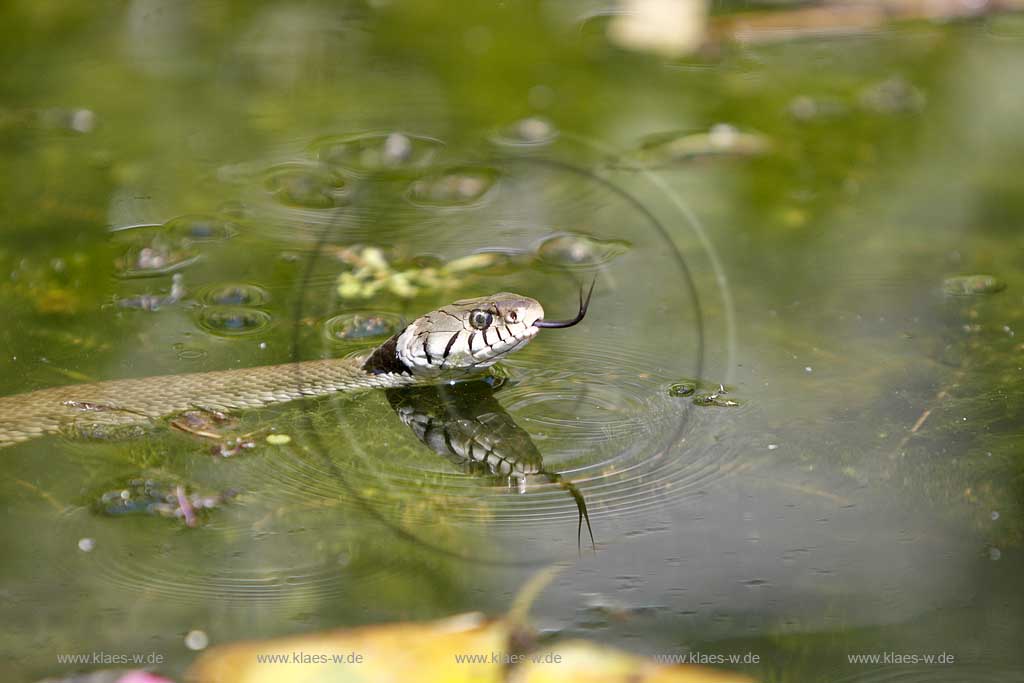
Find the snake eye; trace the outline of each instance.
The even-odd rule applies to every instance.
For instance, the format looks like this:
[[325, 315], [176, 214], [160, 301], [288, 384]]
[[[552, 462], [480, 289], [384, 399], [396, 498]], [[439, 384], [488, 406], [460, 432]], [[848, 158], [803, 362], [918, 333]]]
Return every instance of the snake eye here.
[[482, 309], [476, 309], [470, 312], [469, 321], [472, 327], [479, 330], [483, 330], [490, 326], [493, 320], [492, 314]]
[[508, 318], [510, 322], [516, 322], [518, 318], [518, 314], [515, 310], [511, 310], [508, 314]]

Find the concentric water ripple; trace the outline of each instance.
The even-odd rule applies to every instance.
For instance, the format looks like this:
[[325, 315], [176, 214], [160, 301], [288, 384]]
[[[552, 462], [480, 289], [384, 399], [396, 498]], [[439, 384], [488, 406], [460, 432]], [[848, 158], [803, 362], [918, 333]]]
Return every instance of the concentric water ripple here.
[[[244, 513], [227, 522], [222, 514], [200, 528], [188, 530], [164, 519], [136, 518], [150, 532], [143, 543], [138, 542], [138, 527], [125, 533], [124, 519], [97, 518], [83, 509], [73, 509], [60, 521], [65, 533], [88, 537], [93, 545], [89, 553], [69, 555], [60, 568], [68, 576], [77, 572], [84, 561], [90, 563], [90, 575], [100, 577], [104, 585], [123, 589], [141, 597], [154, 597], [199, 604], [213, 600], [224, 603], [277, 605], [283, 608], [342, 597], [349, 588], [350, 544], [339, 534], [334, 549], [322, 547], [336, 524], [328, 517], [311, 527], [309, 517], [279, 516], [270, 509], [254, 518]], [[362, 586], [368, 577], [374, 582], [390, 580], [395, 568], [377, 563], [370, 576], [358, 575]]]
[[[599, 276], [598, 295], [585, 326], [569, 332], [546, 332], [532, 346], [506, 361], [512, 379], [494, 394], [498, 408], [468, 428], [511, 422], [501, 429], [525, 432], [540, 466], [518, 464], [496, 450], [484, 460], [443, 440], [435, 428], [449, 419], [434, 415], [433, 434], [413, 434], [398, 416], [384, 418], [390, 406], [382, 396], [340, 397], [310, 406], [308, 433], [297, 435], [302, 448], [321, 455], [296, 458], [265, 472], [282, 498], [319, 497], [361, 506], [402, 533], [430, 545], [474, 557], [481, 550], [450, 543], [435, 530], [455, 525], [467, 540], [496, 527], [518, 535], [542, 531], [571, 538], [579, 510], [569, 487], [579, 488], [599, 529], [604, 518], [621, 519], [698, 494], [732, 470], [731, 450], [691, 432], [695, 423], [715, 423], [715, 409], [695, 410], [691, 399], [670, 395], [668, 388], [682, 377], [701, 377], [703, 321], [693, 284], [658, 219], [625, 189], [580, 167], [532, 155], [471, 161], [446, 158], [440, 146], [420, 158], [409, 148], [409, 165], [396, 155], [383, 173], [318, 157], [353, 178], [352, 202], [328, 216], [289, 216], [274, 208], [274, 225], [290, 225], [319, 242], [379, 243], [399, 227], [406, 252], [437, 255], [438, 263], [478, 252], [495, 249], [534, 254], [534, 261], [491, 284], [466, 279], [466, 297], [500, 289], [532, 293], [538, 276], [546, 278], [544, 307], [559, 310], [575, 296], [567, 277]], [[474, 199], [486, 185], [470, 176], [465, 184], [451, 169], [494, 169], [486, 202]], [[371, 140], [367, 158], [376, 164], [388, 155], [379, 136]], [[363, 143], [340, 149], [350, 161]], [[409, 197], [430, 190], [431, 201], [408, 201]], [[457, 436], [467, 416], [452, 413]], [[647, 284], [654, 281], [676, 285], [651, 292]], [[317, 299], [300, 315], [318, 314]], [[549, 552], [542, 547], [529, 548], [537, 559]], [[491, 559], [507, 555], [489, 546]], [[619, 229], [630, 224], [629, 243]]]
[[[509, 453], [496, 446], [486, 459], [467, 451], [438, 452], [439, 439], [414, 433], [392, 408], [384, 391], [338, 396], [302, 405], [307, 430], [288, 422], [293, 447], [254, 454], [246, 487], [258, 495], [260, 504], [217, 517], [203, 532], [228, 538], [281, 534], [288, 514], [303, 522], [321, 513], [352, 533], [363, 533], [367, 514], [405, 538], [457, 555], [491, 561], [540, 561], [575, 551], [575, 542], [506, 547], [487, 535], [497, 529], [510, 537], [574, 539], [581, 495], [586, 502], [600, 543], [609, 541], [604, 530], [650, 508], [670, 505], [701, 492], [732, 470], [730, 449], [703, 438], [694, 427], [715, 421], [714, 409], [695, 410], [690, 399], [671, 396], [667, 388], [681, 377], [701, 377], [703, 319], [693, 281], [659, 220], [625, 189], [583, 167], [533, 155], [475, 159], [448, 158], [446, 145], [413, 136], [375, 135], [334, 137], [241, 178], [242, 209], [234, 214], [241, 231], [286, 242], [289, 248], [323, 248], [322, 268], [336, 265], [329, 255], [372, 245], [400, 268], [440, 268], [480, 253], [525, 254], [516, 268], [454, 270], [443, 291], [423, 290], [405, 314], [376, 315], [377, 302], [358, 302], [365, 310], [343, 307], [322, 292], [335, 276], [310, 269], [307, 306], [290, 312], [294, 321], [323, 320], [318, 353], [335, 356], [372, 345], [397, 329], [398, 320], [459, 297], [506, 289], [538, 297], [552, 318], [574, 306], [579, 281], [597, 277], [596, 296], [584, 325], [569, 331], [549, 331], [505, 363], [510, 378], [492, 397], [493, 405], [480, 415], [445, 414], [485, 440], [494, 426], [525, 439], [525, 451]], [[331, 572], [303, 549], [274, 558], [260, 558], [259, 569], [203, 572], [194, 557], [174, 579], [154, 559], [133, 559], [109, 570], [123, 585], [199, 597], [213, 590], [229, 595], [265, 593], [269, 601], [290, 591], [325, 593], [336, 589]], [[215, 335], [243, 335], [268, 329], [272, 319], [256, 306], [266, 303], [267, 292], [228, 282], [200, 292], [197, 322]], [[554, 137], [543, 145], [546, 154], [569, 142]], [[430, 255], [429, 263], [417, 265], [415, 255]], [[400, 254], [388, 242], [400, 234]], [[674, 283], [653, 291], [650, 282]]]
[[[396, 134], [412, 144], [404, 158], [400, 149], [385, 152], [387, 133], [362, 136], [338, 136], [316, 143], [307, 150], [288, 150], [286, 157], [260, 171], [259, 166], [236, 174], [244, 208], [239, 221], [252, 233], [267, 238], [312, 248], [322, 241], [352, 243], [424, 245], [425, 251], [457, 258], [480, 248], [524, 247], [557, 231], [592, 231], [598, 222], [621, 226], [614, 213], [625, 205], [582, 166], [573, 171], [544, 159], [494, 155], [497, 150], [489, 149], [479, 158], [468, 159], [446, 155], [443, 143], [422, 135]], [[490, 243], [479, 243], [482, 235], [490, 236]]]
[[[669, 396], [667, 379], [651, 374], [650, 369], [659, 367], [659, 359], [622, 345], [610, 354], [599, 341], [585, 342], [566, 349], [555, 367], [541, 355], [527, 353], [506, 362], [513, 380], [494, 394], [513, 421], [528, 433], [543, 456], [544, 470], [574, 484], [582, 492], [598, 532], [605, 518], [622, 519], [699, 494], [733, 470], [734, 451], [687, 436], [692, 420], [708, 423], [707, 410], [696, 410], [690, 400]], [[370, 437], [364, 427], [367, 415], [387, 409], [382, 400], [371, 406], [343, 396], [329, 406], [347, 440], [339, 444], [333, 431], [317, 433], [314, 442], [336, 462], [346, 455], [341, 483], [332, 468], [310, 457], [280, 463], [273, 473], [275, 490], [313, 497], [360, 499], [429, 544], [431, 528], [440, 522], [461, 527], [469, 538], [487, 529], [503, 529], [523, 534], [545, 529], [570, 541], [574, 536], [579, 508], [564, 488], [541, 475], [528, 476], [522, 488], [517, 480], [460, 473], [441, 457], [416, 442], [396, 417]], [[503, 552], [488, 548], [489, 555], [501, 557]], [[575, 544], [565, 543], [565, 552], [574, 552]]]

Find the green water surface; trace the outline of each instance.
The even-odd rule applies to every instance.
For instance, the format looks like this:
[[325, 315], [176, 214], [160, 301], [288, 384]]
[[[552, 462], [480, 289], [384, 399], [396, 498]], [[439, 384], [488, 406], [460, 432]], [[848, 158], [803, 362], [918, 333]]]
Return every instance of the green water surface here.
[[[543, 477], [511, 482], [437, 456], [400, 420], [382, 392], [330, 397], [243, 413], [233, 433], [255, 433], [254, 446], [225, 457], [209, 442], [156, 423], [141, 434], [52, 435], [1, 450], [3, 681], [70, 674], [58, 655], [94, 652], [160, 654], [165, 675], [179, 676], [194, 658], [185, 634], [202, 630], [212, 644], [378, 622], [434, 618], [472, 609], [501, 614], [524, 581], [549, 561], [570, 563], [531, 612], [544, 629], [649, 654], [758, 655], [732, 666], [764, 681], [1022, 680], [1024, 433], [1024, 23], [1011, 15], [952, 25], [910, 24], [857, 36], [722, 49], [718, 54], [671, 60], [616, 49], [594, 26], [605, 6], [588, 2], [63, 2], [11, 0], [0, 11], [0, 312], [0, 394], [119, 378], [208, 371], [347, 355], [374, 347], [394, 326], [454, 299], [508, 290], [538, 298], [554, 318], [572, 316], [580, 283], [597, 282], [590, 314], [573, 330], [547, 331], [505, 363], [496, 401], [531, 439], [548, 470], [576, 483], [588, 502], [597, 549], [577, 551], [575, 500]], [[177, 517], [111, 513], [110, 496], [146, 480], [221, 499], [190, 528]], [[750, 135], [764, 147], [749, 153], [672, 156], [668, 142], [709, 133]], [[849, 654], [954, 654], [954, 664], [850, 664]], [[374, 292], [354, 285], [368, 246], [383, 263]], [[354, 314], [377, 321], [362, 332], [339, 338]], [[975, 287], [953, 277], [991, 275], [997, 283]], [[446, 267], [481, 252], [483, 267]], [[682, 381], [716, 406], [671, 388]], [[271, 427], [289, 441], [266, 443]]]

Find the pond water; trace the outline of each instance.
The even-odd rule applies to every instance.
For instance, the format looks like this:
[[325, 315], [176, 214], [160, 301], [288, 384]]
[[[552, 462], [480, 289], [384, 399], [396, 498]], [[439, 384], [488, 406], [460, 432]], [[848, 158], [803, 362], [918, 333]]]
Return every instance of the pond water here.
[[[1012, 15], [953, 25], [909, 24], [864, 35], [728, 48], [713, 56], [668, 60], [617, 49], [591, 29], [598, 5], [453, 3], [188, 3], [145, 0], [97, 5], [23, 1], [5, 4], [0, 122], [4, 200], [0, 206], [0, 395], [102, 380], [211, 371], [364, 354], [415, 317], [457, 299], [508, 290], [539, 299], [550, 318], [572, 317], [580, 290], [596, 282], [588, 317], [573, 329], [548, 331], [503, 362], [488, 384], [428, 391], [347, 393], [222, 416], [208, 410], [127, 430], [71, 430], [2, 448], [3, 624], [3, 680], [30, 680], [71, 672], [60, 653], [158, 653], [171, 677], [188, 667], [199, 630], [214, 644], [361, 624], [433, 618], [475, 609], [499, 615], [536, 570], [555, 561], [567, 566], [530, 612], [540, 628], [648, 654], [739, 655], [733, 666], [763, 681], [1024, 680], [1023, 509], [1024, 357], [1024, 139], [1020, 135], [1024, 25]], [[850, 654], [953, 655], [954, 664], [851, 664]], [[583, 500], [593, 529], [577, 538]], [[467, 450], [462, 439], [485, 445], [491, 460]]]

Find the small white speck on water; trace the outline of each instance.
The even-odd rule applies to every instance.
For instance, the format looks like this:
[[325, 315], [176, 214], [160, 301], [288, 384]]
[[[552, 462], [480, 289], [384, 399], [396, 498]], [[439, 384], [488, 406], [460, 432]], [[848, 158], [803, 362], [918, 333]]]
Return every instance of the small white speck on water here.
[[998, 520], [1001, 514], [997, 511], [992, 511], [991, 514], [991, 519], [994, 521]]
[[261, 342], [258, 344], [258, 348], [261, 350], [265, 350], [267, 347], [268, 346], [266, 342]]
[[998, 561], [1001, 557], [1001, 551], [995, 547], [991, 547], [989, 550], [989, 555], [990, 559], [994, 561]]
[[85, 552], [91, 552], [95, 547], [96, 543], [94, 539], [87, 537], [80, 539], [77, 544], [80, 551]]
[[965, 416], [966, 417], [962, 417], [962, 421], [967, 421], [967, 417]]
[[813, 368], [810, 366], [806, 366], [803, 370], [807, 373], [811, 373], [813, 372]]
[[70, 128], [81, 133], [87, 133], [92, 131], [95, 126], [96, 117], [93, 111], [86, 109], [76, 109], [71, 113]]
[[204, 650], [209, 644], [209, 637], [203, 630], [192, 630], [186, 634], [184, 641], [185, 646], [189, 649], [195, 651]]
[[287, 444], [291, 442], [291, 437], [286, 434], [271, 434], [266, 437], [266, 443], [273, 445], [283, 445]]
[[780, 445], [772, 443], [774, 444], [768, 444], [767, 448], [769, 449], [767, 450], [775, 450], [779, 448], [779, 446]]
[[986, 452], [986, 456], [988, 457], [992, 457], [992, 452]]

